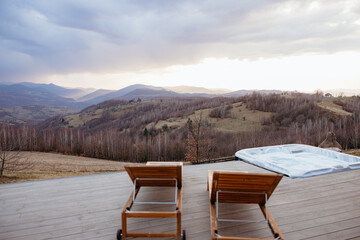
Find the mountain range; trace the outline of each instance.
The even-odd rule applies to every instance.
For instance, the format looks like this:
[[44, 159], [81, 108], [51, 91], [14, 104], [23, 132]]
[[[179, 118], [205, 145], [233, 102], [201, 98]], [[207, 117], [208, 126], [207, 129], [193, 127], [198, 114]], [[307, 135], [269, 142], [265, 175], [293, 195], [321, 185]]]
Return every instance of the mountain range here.
[[138, 99], [145, 100], [164, 97], [214, 97], [218, 96], [227, 97], [232, 97], [243, 96], [255, 92], [262, 94], [273, 94], [271, 93], [281, 94], [283, 91], [275, 90], [245, 90], [233, 91], [225, 89], [211, 89], [187, 86], [169, 87], [157, 87], [148, 85], [138, 84], [133, 85], [117, 90], [94, 89], [88, 88], [67, 88], [51, 84], [40, 84], [27, 82], [12, 84], [0, 84], [0, 108], [8, 108], [28, 106], [45, 106], [65, 108], [75, 110], [80, 110], [92, 105], [111, 99], [120, 99], [125, 100]]
[[75, 99], [64, 97], [65, 92], [59, 91], [58, 94], [53, 93], [56, 92], [53, 85], [48, 85], [47, 88], [43, 86], [16, 84], [12, 85], [0, 85], [0, 108], [6, 108], [22, 106], [35, 105], [43, 106], [62, 107], [72, 109], [78, 109], [79, 107]]
[[[66, 108], [76, 110], [80, 110], [91, 105], [112, 99], [121, 99], [125, 100], [138, 99], [146, 100], [154, 98], [167, 97], [204, 97], [227, 96], [242, 96], [253, 92], [248, 90], [232, 92], [230, 90], [220, 89], [211, 89], [187, 86], [171, 87], [157, 87], [148, 85], [138, 84], [133, 85], [117, 90], [94, 89], [86, 88], [67, 88], [55, 85], [56, 84], [39, 84], [27, 82], [12, 84], [0, 84], [0, 108], [6, 108], [26, 106], [46, 106]], [[279, 91], [268, 91], [265, 93], [279, 93]]]

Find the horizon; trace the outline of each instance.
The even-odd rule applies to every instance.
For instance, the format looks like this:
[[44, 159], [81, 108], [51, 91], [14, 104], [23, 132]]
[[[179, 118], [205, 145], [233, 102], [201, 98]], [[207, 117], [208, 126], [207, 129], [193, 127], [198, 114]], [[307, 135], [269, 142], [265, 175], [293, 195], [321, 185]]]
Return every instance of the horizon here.
[[[53, 83], [45, 83], [23, 82], [18, 82], [14, 83], [8, 82], [0, 83], [6, 85], [30, 83], [34, 84], [38, 84], [53, 85], [67, 89], [74, 89], [91, 90], [86, 94], [90, 94], [99, 90], [112, 91], [122, 90], [121, 89], [136, 85], [142, 85], [150, 87], [156, 87], [180, 93], [205, 93], [206, 90], [214, 92], [215, 95], [220, 95], [234, 92], [239, 91], [275, 91], [290, 92], [295, 92], [309, 94], [314, 94], [319, 91], [324, 94], [329, 93], [335, 97], [342, 96], [360, 96], [360, 89], [341, 88], [335, 89], [317, 89], [311, 92], [311, 91], [286, 90], [272, 89], [240, 89], [232, 90], [224, 88], [215, 88], [197, 87], [188, 85], [168, 86], [160, 86], [150, 85], [138, 83], [126, 86], [122, 88], [115, 89], [93, 88], [73, 87], [69, 87], [60, 85]], [[203, 91], [199, 90], [199, 92], [187, 92], [186, 90], [178, 89], [179, 88], [202, 89]]]
[[360, 60], [360, 5], [355, 1], [277, 1], [240, 2], [236, 1], [207, 1], [205, 5], [191, 1], [176, 2], [156, 1], [152, 2], [107, 0], [100, 3], [89, 3], [85, 1], [55, 1], [47, 2], [37, 1], [25, 2], [16, 0], [0, 2], [0, 38], [1, 42], [0, 49], [1, 56], [0, 61], [0, 82], [20, 83], [18, 82], [50, 83], [69, 88], [90, 88], [116, 90], [135, 84], [142, 84], [161, 87], [188, 86], [211, 89], [248, 90], [270, 90], [293, 91], [312, 93], [318, 89], [325, 91], [340, 89], [360, 89], [360, 69], [357, 65]]

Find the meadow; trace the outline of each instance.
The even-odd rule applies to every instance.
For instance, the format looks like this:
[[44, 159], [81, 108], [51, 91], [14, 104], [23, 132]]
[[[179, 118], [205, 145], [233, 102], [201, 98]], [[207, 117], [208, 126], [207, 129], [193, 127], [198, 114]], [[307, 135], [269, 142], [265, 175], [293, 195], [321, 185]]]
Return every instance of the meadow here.
[[124, 165], [130, 165], [134, 163], [129, 163], [92, 158], [66, 155], [62, 154], [38, 152], [32, 152], [24, 151], [19, 153], [22, 160], [27, 166], [21, 170], [5, 171], [3, 177], [0, 177], [0, 183], [5, 183], [18, 182], [65, 177], [86, 175], [110, 172], [124, 171]]

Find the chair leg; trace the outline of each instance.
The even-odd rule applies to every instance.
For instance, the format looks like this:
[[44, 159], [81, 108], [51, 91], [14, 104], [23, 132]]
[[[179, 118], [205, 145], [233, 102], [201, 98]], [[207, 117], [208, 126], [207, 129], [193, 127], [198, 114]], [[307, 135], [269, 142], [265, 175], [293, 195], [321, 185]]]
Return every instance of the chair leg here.
[[122, 237], [125, 238], [127, 237], [127, 211], [130, 210], [133, 204], [133, 194], [135, 194], [135, 198], [140, 190], [140, 188], [136, 188], [135, 191], [130, 196], [127, 202], [124, 207], [123, 211], [122, 212]]
[[216, 235], [218, 234], [218, 226], [216, 216], [216, 209], [215, 204], [211, 204], [211, 201], [210, 203], [210, 215], [211, 229], [211, 233], [212, 239], [216, 239]]
[[181, 212], [178, 211], [177, 214], [177, 238], [180, 239], [181, 237]]
[[122, 212], [122, 237], [125, 238], [127, 237], [127, 225], [126, 212], [124, 212], [126, 211]]
[[[284, 239], [284, 238], [277, 225], [274, 219], [271, 214], [266, 208], [266, 206], [264, 205], [259, 205], [260, 208], [264, 216], [265, 217], [266, 217], [266, 213], [268, 217], [268, 224], [275, 238], [281, 237], [280, 238], [280, 239]], [[266, 212], [267, 210], [267, 213]]]

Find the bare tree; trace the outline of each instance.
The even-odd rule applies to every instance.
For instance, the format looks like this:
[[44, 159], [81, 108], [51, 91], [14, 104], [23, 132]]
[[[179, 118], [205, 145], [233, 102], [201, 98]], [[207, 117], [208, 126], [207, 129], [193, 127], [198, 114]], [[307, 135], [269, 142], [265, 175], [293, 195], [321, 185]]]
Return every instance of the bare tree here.
[[202, 114], [199, 115], [194, 117], [193, 121], [189, 118], [187, 122], [188, 136], [188, 142], [186, 155], [186, 159], [192, 162], [196, 162], [196, 163], [200, 161], [204, 154], [204, 130], [203, 128], [204, 122], [202, 119]]
[[7, 148], [0, 147], [0, 177], [4, 176], [4, 171], [21, 171], [27, 169], [31, 167], [28, 162], [27, 160], [20, 151], [14, 151], [10, 148], [5, 149]]

